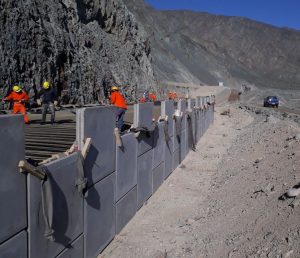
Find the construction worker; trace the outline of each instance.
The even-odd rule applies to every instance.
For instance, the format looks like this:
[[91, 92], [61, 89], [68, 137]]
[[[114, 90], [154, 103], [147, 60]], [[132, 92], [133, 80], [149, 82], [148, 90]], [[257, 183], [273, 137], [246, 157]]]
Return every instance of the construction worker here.
[[13, 114], [15, 114], [19, 113], [23, 114], [25, 123], [29, 124], [29, 119], [27, 113], [26, 115], [25, 101], [26, 103], [29, 99], [29, 98], [26, 92], [22, 90], [22, 89], [19, 85], [15, 85], [14, 87], [13, 85], [13, 91], [3, 100], [6, 101], [12, 101], [13, 103]]
[[145, 103], [146, 101], [145, 97], [143, 96], [142, 96], [139, 101], [141, 103]]
[[148, 90], [144, 91], [143, 95], [140, 99], [140, 101], [141, 103], [150, 102], [149, 92], [147, 91]]
[[170, 91], [168, 94], [168, 99], [171, 100], [176, 100], [177, 98], [177, 93], [175, 92]]
[[51, 124], [53, 125], [55, 122], [55, 106], [57, 106], [57, 94], [56, 90], [52, 87], [48, 81], [45, 81], [42, 86], [42, 88], [40, 92], [39, 93], [39, 99], [37, 99], [37, 102], [40, 107], [42, 104], [42, 119], [41, 124], [45, 124], [46, 120], [46, 116], [48, 109], [50, 109], [51, 115]]
[[110, 101], [116, 108], [116, 121], [119, 131], [121, 131], [124, 123], [124, 118], [127, 107], [125, 99], [119, 91], [119, 88], [116, 86], [112, 86], [111, 89]]
[[154, 91], [152, 91], [149, 93], [149, 97], [150, 101], [155, 102], [156, 100], [156, 93], [155, 95]]

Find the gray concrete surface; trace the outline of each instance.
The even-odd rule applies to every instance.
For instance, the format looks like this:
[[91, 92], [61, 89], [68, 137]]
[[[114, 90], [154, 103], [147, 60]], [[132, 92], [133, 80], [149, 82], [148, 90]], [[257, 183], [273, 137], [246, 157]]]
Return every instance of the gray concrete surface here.
[[29, 223], [28, 227], [29, 237], [29, 258], [40, 258], [42, 253], [44, 258], [51, 258], [55, 257], [77, 238], [83, 233], [83, 200], [80, 196], [75, 186], [76, 179], [78, 174], [77, 169], [78, 152], [67, 157], [50, 163], [46, 165], [48, 177], [52, 187], [53, 201], [53, 223], [52, 221], [55, 241], [48, 240], [45, 236], [46, 227], [43, 215], [41, 189], [41, 184], [40, 180], [30, 175], [28, 179], [28, 203]]
[[137, 141], [135, 137], [134, 132], [121, 136], [123, 145], [124, 146], [116, 148], [116, 201], [118, 201], [135, 186], [137, 185]]
[[153, 131], [151, 132], [141, 132], [137, 138], [138, 144], [138, 157], [146, 152], [147, 152], [153, 148], [154, 138], [154, 133]]
[[157, 190], [162, 184], [164, 180], [164, 170], [165, 166], [163, 161], [161, 164], [159, 164], [155, 169], [154, 167], [152, 174], [153, 172], [153, 192], [154, 194]]
[[154, 104], [153, 102], [149, 102], [147, 103], [143, 103], [135, 104], [134, 107], [134, 114], [133, 125], [135, 128], [142, 127], [140, 128], [150, 129], [152, 126], [152, 120], [154, 117]]
[[166, 100], [168, 101], [163, 101], [161, 104], [161, 116], [164, 117], [168, 117], [168, 133], [170, 137], [173, 136], [173, 129], [174, 125], [173, 121], [173, 117], [175, 110], [175, 106], [174, 101], [170, 100]]
[[81, 236], [69, 245], [61, 254], [56, 257], [59, 258], [80, 258], [84, 257], [83, 248], [83, 242], [84, 238], [82, 234]]
[[19, 173], [18, 162], [25, 159], [24, 136], [24, 127], [23, 116], [17, 115], [19, 116], [0, 116], [0, 170], [1, 174], [0, 187], [0, 202], [1, 206], [0, 211], [0, 243], [6, 240], [27, 227], [26, 196], [26, 176]]
[[22, 231], [16, 235], [0, 245], [0, 257], [3, 258], [27, 258], [27, 247], [28, 249], [27, 242], [27, 233], [26, 231]]
[[116, 231], [116, 207], [115, 205], [116, 173], [113, 173], [108, 176], [88, 189], [87, 196], [84, 201], [84, 258], [93, 258], [97, 256], [107, 245], [111, 241], [115, 235]]
[[137, 210], [137, 188], [136, 186], [128, 192], [125, 196], [116, 203], [116, 234], [119, 234], [120, 232], [133, 217], [135, 214]]
[[164, 171], [164, 175], [166, 179], [172, 172], [173, 170], [173, 137], [175, 136], [172, 136], [169, 141], [166, 141], [165, 144], [165, 160], [164, 164], [165, 166]]
[[83, 109], [81, 114], [78, 115], [77, 122], [82, 125], [81, 131], [77, 131], [77, 135], [76, 138], [80, 148], [82, 148], [84, 139], [88, 138], [92, 138], [92, 144], [87, 157], [85, 164], [85, 172], [88, 179], [89, 186], [96, 183], [108, 175], [115, 171], [115, 152], [115, 148], [116, 148], [114, 132], [115, 124], [115, 116], [113, 107], [96, 107], [94, 108], [87, 108]]
[[152, 168], [156, 168], [158, 165], [164, 161], [164, 153], [165, 139], [164, 126], [164, 122], [159, 122], [156, 128], [155, 127], [154, 135], [153, 154], [153, 161]]
[[153, 183], [152, 172], [153, 152], [152, 150], [151, 150], [138, 157], [137, 162], [137, 206], [139, 209], [152, 194]]

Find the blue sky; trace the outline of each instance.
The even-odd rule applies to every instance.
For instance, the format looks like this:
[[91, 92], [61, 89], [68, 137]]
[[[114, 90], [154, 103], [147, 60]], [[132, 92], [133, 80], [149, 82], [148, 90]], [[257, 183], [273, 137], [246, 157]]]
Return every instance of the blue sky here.
[[145, 1], [158, 9], [168, 10], [179, 9], [187, 9], [191, 10], [209, 12], [209, 13], [233, 16], [240, 16], [274, 25], [280, 27], [287, 27], [300, 30], [300, 0], [147, 0]]

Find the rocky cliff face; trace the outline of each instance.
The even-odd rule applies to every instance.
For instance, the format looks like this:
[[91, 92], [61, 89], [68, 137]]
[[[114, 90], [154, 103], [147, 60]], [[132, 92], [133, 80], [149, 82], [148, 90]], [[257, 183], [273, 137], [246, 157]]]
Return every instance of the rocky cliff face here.
[[115, 83], [121, 85], [124, 93], [130, 101], [136, 98], [136, 93], [146, 87], [154, 87], [155, 81], [151, 65], [150, 44], [144, 29], [140, 26], [121, 0], [54, 0], [50, 1], [36, 0], [0, 0], [0, 96], [6, 93], [9, 86], [18, 83], [27, 89], [33, 99], [43, 80], [50, 80], [57, 88], [63, 103], [92, 103], [104, 98], [109, 87]]
[[159, 11], [146, 4], [141, 0], [125, 0], [127, 6], [144, 26], [150, 37], [153, 60], [153, 68], [159, 81], [173, 81], [215, 84], [219, 81], [223, 81], [227, 85], [231, 86], [236, 85], [237, 87], [244, 83], [264, 87], [288, 89], [300, 89], [300, 31], [283, 28], [279, 28], [238, 17], [232, 17], [218, 16], [205, 13], [188, 11]]

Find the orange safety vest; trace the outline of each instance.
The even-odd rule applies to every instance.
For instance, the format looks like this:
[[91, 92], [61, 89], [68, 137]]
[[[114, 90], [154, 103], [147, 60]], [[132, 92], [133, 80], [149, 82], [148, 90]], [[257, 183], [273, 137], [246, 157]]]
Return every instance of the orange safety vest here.
[[11, 101], [11, 100], [17, 103], [22, 100], [27, 101], [28, 101], [29, 98], [27, 94], [25, 93], [27, 92], [22, 91], [24, 92], [19, 93], [15, 92], [11, 92], [5, 99], [7, 101]]
[[127, 109], [127, 107], [125, 99], [120, 92], [116, 91], [115, 91], [111, 93], [110, 99], [111, 103], [117, 107], [125, 109]]
[[12, 92], [3, 100], [8, 101], [12, 101], [14, 102], [13, 107], [13, 114], [17, 114], [19, 113], [23, 114], [25, 123], [28, 123], [29, 121], [28, 114], [27, 116], [26, 111], [24, 103], [19, 101], [28, 101], [29, 99], [28, 94], [27, 96], [26, 92], [16, 93], [18, 92]]
[[154, 93], [150, 93], [149, 96], [150, 100], [154, 102], [156, 101], [156, 95]]
[[145, 103], [146, 102], [146, 98], [145, 97], [141, 97], [140, 99], [140, 103]]

